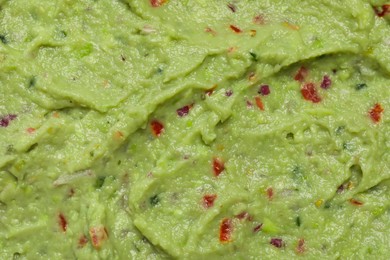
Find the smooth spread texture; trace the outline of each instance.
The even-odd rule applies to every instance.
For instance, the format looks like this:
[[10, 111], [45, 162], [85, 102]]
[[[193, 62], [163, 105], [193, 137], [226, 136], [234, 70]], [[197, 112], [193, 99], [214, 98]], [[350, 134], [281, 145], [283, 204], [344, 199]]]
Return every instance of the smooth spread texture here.
[[390, 48], [389, 3], [385, 1], [344, 0], [235, 1], [119, 0], [68, 0], [14, 1], [0, 0], [0, 259], [287, 259], [296, 258], [319, 259], [384, 259], [390, 249]]

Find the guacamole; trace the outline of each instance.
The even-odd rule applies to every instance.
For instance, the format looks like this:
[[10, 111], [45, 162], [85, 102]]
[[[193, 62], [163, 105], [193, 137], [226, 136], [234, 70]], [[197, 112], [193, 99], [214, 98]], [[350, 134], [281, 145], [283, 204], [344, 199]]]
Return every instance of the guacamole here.
[[0, 0], [0, 259], [361, 259], [385, 259], [390, 250], [390, 70], [390, 3], [382, 0], [276, 0], [272, 1], [234, 0], [79, 0]]

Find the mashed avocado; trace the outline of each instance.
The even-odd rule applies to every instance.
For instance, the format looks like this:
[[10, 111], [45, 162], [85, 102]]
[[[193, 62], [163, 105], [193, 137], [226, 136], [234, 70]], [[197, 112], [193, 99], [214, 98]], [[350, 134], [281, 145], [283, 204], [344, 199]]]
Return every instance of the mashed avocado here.
[[0, 259], [307, 259], [385, 259], [390, 250], [390, 89], [390, 3], [379, 0], [306, 0], [242, 1], [200, 0], [39, 0], [0, 0]]

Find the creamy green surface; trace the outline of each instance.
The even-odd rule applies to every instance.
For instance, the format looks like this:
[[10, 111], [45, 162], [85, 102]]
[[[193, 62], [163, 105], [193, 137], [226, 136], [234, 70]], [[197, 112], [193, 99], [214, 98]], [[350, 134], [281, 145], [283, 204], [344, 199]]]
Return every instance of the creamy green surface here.
[[[40, 0], [0, 0], [0, 259], [287, 259], [296, 258], [319, 259], [385, 259], [390, 249], [390, 125], [388, 113], [390, 105], [390, 37], [389, 14], [379, 18], [372, 9], [389, 3], [385, 1], [344, 0], [206, 1], [156, 1], [162, 5], [154, 8], [149, 0]], [[301, 91], [311, 82], [321, 102], [311, 102]], [[224, 219], [230, 223], [227, 242], [220, 238]], [[294, 79], [303, 66], [308, 74], [301, 81]], [[153, 121], [164, 125], [160, 134], [153, 131]], [[269, 85], [270, 94], [258, 93], [260, 86]], [[324, 76], [330, 78], [331, 86], [321, 87]], [[205, 205], [205, 195], [216, 198], [210, 205]], [[282, 239], [282, 247], [275, 246], [272, 239]], [[215, 173], [215, 161], [220, 162], [221, 172]]]

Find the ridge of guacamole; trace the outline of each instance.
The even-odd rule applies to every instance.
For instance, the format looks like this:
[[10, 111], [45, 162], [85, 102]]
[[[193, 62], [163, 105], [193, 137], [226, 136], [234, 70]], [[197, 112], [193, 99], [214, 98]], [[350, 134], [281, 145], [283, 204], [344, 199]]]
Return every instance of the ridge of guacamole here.
[[234, 0], [79, 0], [0, 0], [0, 259], [345, 259], [386, 259], [390, 249], [390, 2], [378, 0], [276, 0], [272, 1]]

